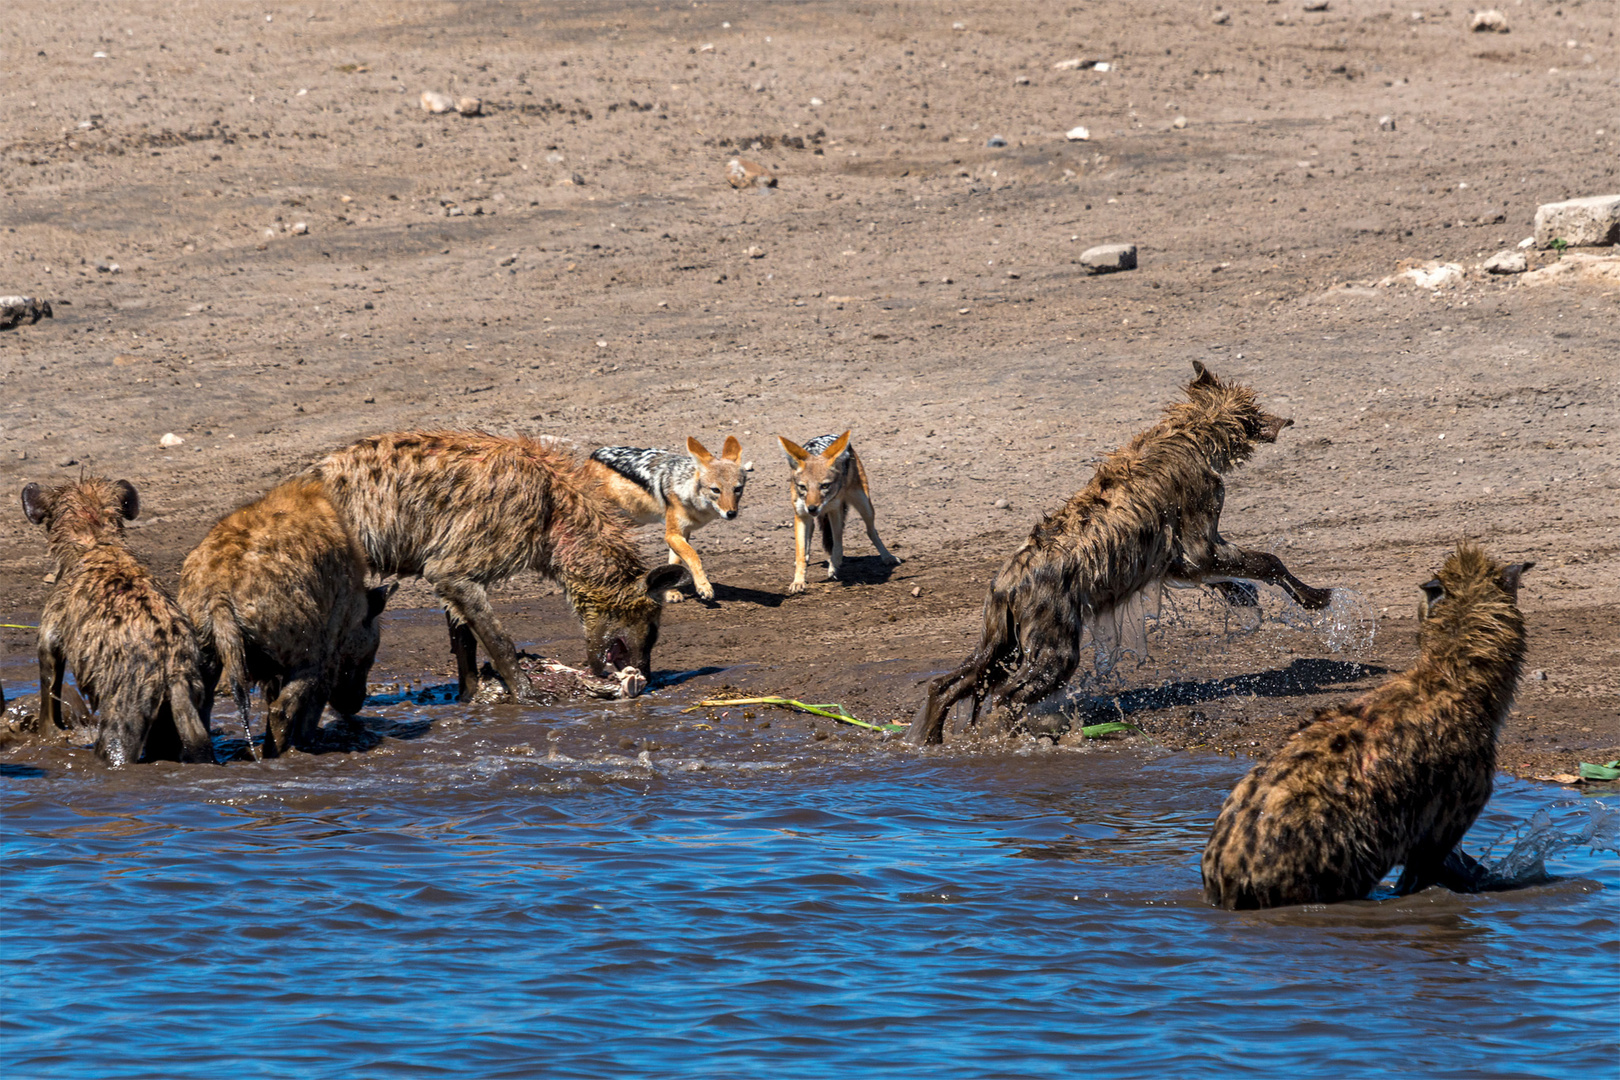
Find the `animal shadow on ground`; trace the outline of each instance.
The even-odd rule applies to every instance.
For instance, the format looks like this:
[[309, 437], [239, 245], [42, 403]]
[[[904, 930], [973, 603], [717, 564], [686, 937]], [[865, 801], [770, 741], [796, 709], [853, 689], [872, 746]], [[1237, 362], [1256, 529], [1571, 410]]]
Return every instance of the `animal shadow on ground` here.
[[744, 602], [772, 608], [780, 606], [785, 598], [784, 593], [767, 591], [718, 583], [713, 583], [714, 597], [712, 601], [697, 600], [708, 607], [716, 607], [723, 602]]
[[36, 766], [19, 763], [0, 763], [0, 778], [38, 779], [48, 776], [48, 772], [43, 768]]
[[710, 665], [694, 669], [673, 672], [655, 673], [649, 677], [647, 691], [671, 688], [697, 677], [719, 674], [728, 669], [724, 667]]
[[1185, 680], [1131, 690], [1115, 695], [1097, 695], [1075, 702], [1074, 720], [1084, 726], [1143, 711], [1158, 710], [1236, 696], [1285, 697], [1321, 694], [1345, 690], [1349, 685], [1370, 677], [1387, 674], [1391, 669], [1359, 663], [1318, 658], [1300, 658], [1279, 669], [1241, 674], [1213, 680]]
[[901, 564], [893, 565], [885, 564], [879, 555], [861, 556], [860, 557], [845, 555], [837, 578], [828, 580], [827, 584], [835, 584], [843, 586], [880, 584], [889, 581]]

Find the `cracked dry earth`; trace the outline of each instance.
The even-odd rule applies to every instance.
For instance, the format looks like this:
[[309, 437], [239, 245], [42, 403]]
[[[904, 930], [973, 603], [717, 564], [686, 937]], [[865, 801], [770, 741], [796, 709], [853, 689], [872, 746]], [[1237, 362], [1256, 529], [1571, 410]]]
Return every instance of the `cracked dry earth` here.
[[[1503, 740], [1502, 767], [1540, 777], [1620, 756], [1620, 501], [1616, 435], [1620, 286], [1583, 278], [1535, 288], [1477, 272], [1437, 292], [1383, 281], [1405, 264], [1439, 258], [1471, 268], [1527, 235], [1538, 203], [1620, 189], [1620, 63], [1610, 2], [1511, 7], [1511, 34], [1470, 34], [1461, 9], [1413, 20], [1410, 4], [1338, 0], [1325, 12], [1247, 3], [1217, 26], [1201, 4], [990, 4], [404, 5], [64, 4], [8, 28], [0, 142], [0, 291], [50, 298], [56, 317], [0, 333], [0, 467], [9, 490], [91, 471], [134, 481], [146, 510], [129, 539], [166, 581], [216, 518], [327, 449], [382, 429], [446, 425], [665, 447], [737, 434], [757, 468], [740, 519], [696, 534], [718, 601], [671, 607], [657, 660], [665, 671], [717, 667], [672, 694], [729, 686], [847, 704], [858, 716], [907, 719], [922, 697], [916, 681], [957, 661], [973, 643], [985, 582], [1038, 516], [1084, 484], [1093, 461], [1149, 422], [1201, 360], [1297, 423], [1230, 479], [1224, 533], [1278, 553], [1308, 582], [1343, 588], [1371, 643], [1288, 627], [1279, 600], [1262, 628], [1237, 634], [1195, 597], [1110, 700], [1161, 745], [1265, 754], [1318, 707], [1413, 659], [1416, 587], [1463, 536], [1535, 566], [1520, 597], [1532, 638], [1526, 680]], [[869, 468], [881, 532], [906, 563], [888, 573], [853, 532], [851, 579], [784, 598], [793, 565], [785, 463], [774, 442], [848, 429]], [[374, 679], [442, 679], [450, 660], [429, 591], [412, 584], [395, 599]], [[525, 577], [496, 593], [503, 616], [530, 649], [578, 662], [579, 632], [552, 585]], [[34, 623], [46, 594], [43, 539], [13, 503], [0, 520], [4, 622]], [[1088, 245], [1138, 243], [1139, 270], [1091, 278], [1078, 263]], [[3, 681], [34, 682], [32, 635], [5, 628]], [[426, 88], [482, 97], [485, 116], [427, 115], [416, 103]], [[732, 191], [724, 167], [739, 152], [777, 172], [775, 190]]]

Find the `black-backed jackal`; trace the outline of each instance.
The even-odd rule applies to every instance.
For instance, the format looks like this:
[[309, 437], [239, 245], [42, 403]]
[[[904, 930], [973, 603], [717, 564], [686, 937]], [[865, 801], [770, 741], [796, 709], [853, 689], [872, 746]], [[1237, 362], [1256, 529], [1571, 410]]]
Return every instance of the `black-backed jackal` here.
[[902, 561], [888, 550], [876, 530], [867, 477], [862, 464], [850, 442], [849, 430], [838, 436], [820, 435], [801, 446], [785, 438], [778, 437], [792, 470], [790, 492], [795, 518], [795, 575], [787, 591], [792, 596], [806, 591], [805, 574], [812, 534], [819, 519], [823, 547], [828, 556], [827, 580], [837, 579], [843, 560], [843, 531], [848, 509], [852, 508], [863, 518], [868, 536], [885, 565], [897, 565]]

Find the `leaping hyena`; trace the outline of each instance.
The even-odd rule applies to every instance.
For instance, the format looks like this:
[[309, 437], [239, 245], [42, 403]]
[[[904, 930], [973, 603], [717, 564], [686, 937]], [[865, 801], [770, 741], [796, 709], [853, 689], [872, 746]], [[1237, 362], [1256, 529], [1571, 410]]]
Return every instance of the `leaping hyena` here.
[[1461, 889], [1472, 888], [1476, 865], [1464, 855], [1447, 860], [1490, 797], [1496, 761], [1496, 741], [1515, 691], [1526, 646], [1523, 620], [1516, 603], [1520, 579], [1530, 562], [1501, 566], [1476, 545], [1463, 542], [1446, 561], [1436, 578], [1424, 584], [1420, 610], [1420, 657], [1414, 668], [1344, 705], [1322, 710], [1269, 761], [1255, 767], [1225, 800], [1202, 858], [1203, 885], [1209, 902], [1232, 910], [1363, 898], [1395, 864], [1404, 866], [1395, 890], [1403, 895], [1438, 883]]
[[1247, 461], [1258, 442], [1270, 443], [1293, 421], [1262, 412], [1250, 388], [1224, 383], [1195, 361], [1195, 377], [1186, 387], [1187, 400], [1167, 406], [1160, 421], [1101, 462], [1089, 484], [1057, 512], [1046, 515], [997, 573], [984, 603], [982, 637], [976, 650], [961, 666], [931, 683], [928, 700], [906, 736], [914, 744], [940, 741], [946, 714], [956, 702], [972, 697], [974, 723], [983, 702], [994, 694], [993, 718], [1003, 728], [1019, 721], [1031, 707], [1064, 685], [1079, 666], [1082, 635], [1137, 596], [1166, 584], [1219, 584], [1232, 602], [1249, 601], [1240, 581], [1255, 580], [1278, 584], [1306, 609], [1320, 609], [1331, 602], [1331, 590], [1314, 589], [1295, 578], [1275, 555], [1245, 550], [1223, 539], [1218, 528], [1224, 497], [1222, 474]]
[[99, 729], [95, 750], [102, 759], [115, 766], [133, 763], [144, 757], [213, 762], [213, 751], [202, 705], [205, 693], [193, 629], [185, 615], [123, 541], [123, 521], [137, 517], [140, 498], [128, 482], [90, 478], [48, 489], [32, 483], [22, 489], [22, 505], [30, 522], [45, 525], [56, 582], [42, 613], [39, 634], [40, 700], [39, 728], [43, 735], [60, 727], [65, 672], [71, 667], [80, 693], [97, 716]]
[[183, 563], [178, 600], [196, 629], [212, 709], [214, 687], [222, 672], [229, 681], [244, 728], [248, 725], [249, 691], [255, 685], [263, 687], [266, 706], [265, 752], [273, 757], [292, 747], [312, 749], [323, 707], [329, 703], [344, 715], [359, 712], [366, 696], [366, 681], [381, 638], [377, 621], [392, 587], [366, 588], [366, 556], [316, 480], [297, 476], [221, 519]]
[[425, 577], [434, 587], [447, 610], [462, 699], [468, 701], [478, 686], [477, 643], [482, 643], [497, 671], [518, 696], [528, 696], [515, 649], [490, 604], [485, 587], [528, 569], [561, 582], [586, 632], [587, 661], [594, 674], [605, 675], [632, 664], [650, 675], [650, 654], [659, 634], [662, 596], [686, 576], [678, 565], [647, 571], [624, 519], [616, 513], [581, 458], [565, 442], [452, 431], [405, 431], [366, 438], [315, 463], [309, 470], [353, 529], [374, 574]]

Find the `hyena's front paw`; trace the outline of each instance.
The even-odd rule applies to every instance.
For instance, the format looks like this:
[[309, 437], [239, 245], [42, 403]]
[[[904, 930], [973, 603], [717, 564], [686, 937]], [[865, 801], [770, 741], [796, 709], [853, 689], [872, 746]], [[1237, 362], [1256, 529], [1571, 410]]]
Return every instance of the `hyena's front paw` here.
[[665, 591], [663, 602], [667, 605], [682, 602], [685, 598], [683, 593], [678, 590], [672, 590]]
[[806, 592], [807, 585], [803, 579], [795, 579], [787, 588], [787, 595], [791, 596], [800, 595]]

